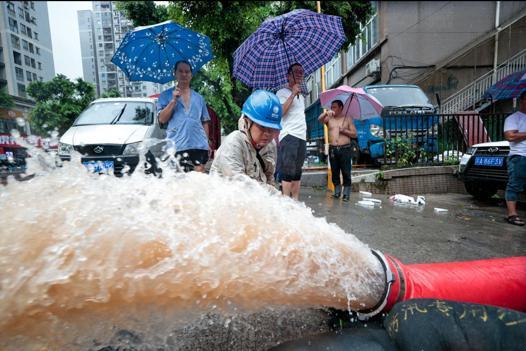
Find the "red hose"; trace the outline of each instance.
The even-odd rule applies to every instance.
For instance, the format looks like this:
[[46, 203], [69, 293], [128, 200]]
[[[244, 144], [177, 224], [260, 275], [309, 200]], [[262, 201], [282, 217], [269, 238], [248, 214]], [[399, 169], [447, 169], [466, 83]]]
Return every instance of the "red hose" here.
[[496, 306], [526, 312], [526, 257], [517, 257], [461, 262], [404, 265], [394, 257], [386, 256], [391, 270], [395, 277], [384, 311], [390, 310], [395, 303], [414, 298], [432, 298]]

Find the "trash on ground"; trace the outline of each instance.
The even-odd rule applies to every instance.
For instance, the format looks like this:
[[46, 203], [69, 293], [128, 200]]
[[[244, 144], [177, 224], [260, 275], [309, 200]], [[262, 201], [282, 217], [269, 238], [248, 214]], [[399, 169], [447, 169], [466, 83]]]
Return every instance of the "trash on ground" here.
[[416, 199], [410, 196], [405, 195], [401, 194], [397, 194], [390, 197], [388, 199], [396, 203], [406, 204], [413, 205], [425, 205], [425, 197], [423, 196], [417, 196]]
[[360, 191], [360, 195], [363, 197], [371, 197], [372, 195], [372, 193], [370, 192], [364, 191]]
[[375, 202], [373, 203], [380, 205], [382, 202], [383, 201], [379, 199], [369, 198], [366, 200], [365, 201]]
[[361, 200], [356, 203], [356, 205], [367, 208], [373, 208], [375, 207], [375, 203], [371, 201], [365, 200]]
[[440, 208], [434, 208], [434, 212], [438, 214], [447, 213], [448, 211], [448, 209]]

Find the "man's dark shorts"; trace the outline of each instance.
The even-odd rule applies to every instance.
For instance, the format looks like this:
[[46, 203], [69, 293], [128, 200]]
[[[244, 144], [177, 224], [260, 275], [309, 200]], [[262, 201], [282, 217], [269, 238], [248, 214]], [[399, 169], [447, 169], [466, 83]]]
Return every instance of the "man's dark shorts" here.
[[288, 134], [280, 141], [278, 153], [278, 168], [280, 179], [288, 182], [301, 180], [302, 168], [306, 155], [306, 141]]
[[176, 158], [178, 158], [180, 164], [184, 169], [185, 172], [193, 171], [195, 166], [199, 166], [200, 165], [205, 166], [208, 160], [208, 150], [194, 149], [187, 150], [181, 151], [175, 153]]
[[526, 156], [514, 155], [509, 157], [507, 161], [508, 171], [508, 182], [505, 194], [505, 199], [508, 201], [517, 201], [519, 193], [526, 191]]

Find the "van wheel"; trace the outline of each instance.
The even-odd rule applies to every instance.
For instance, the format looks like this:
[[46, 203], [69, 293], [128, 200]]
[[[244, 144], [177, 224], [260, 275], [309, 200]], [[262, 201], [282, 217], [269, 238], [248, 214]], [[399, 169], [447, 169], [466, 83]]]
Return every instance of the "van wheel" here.
[[467, 192], [474, 197], [479, 200], [486, 200], [490, 198], [497, 193], [498, 188], [494, 185], [486, 183], [469, 182], [465, 182], [465, 187]]

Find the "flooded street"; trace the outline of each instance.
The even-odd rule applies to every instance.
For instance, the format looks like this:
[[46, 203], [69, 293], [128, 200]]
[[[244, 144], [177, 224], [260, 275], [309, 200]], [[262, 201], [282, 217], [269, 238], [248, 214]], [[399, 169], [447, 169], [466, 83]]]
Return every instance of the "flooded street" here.
[[[351, 232], [359, 239], [371, 247], [398, 258], [405, 263], [423, 263], [460, 261], [526, 255], [526, 228], [512, 225], [505, 222], [505, 204], [503, 200], [493, 199], [486, 202], [477, 201], [469, 195], [457, 194], [423, 194], [426, 199], [426, 206], [404, 207], [392, 204], [386, 195], [373, 194], [373, 198], [382, 200], [381, 208], [364, 208], [355, 204], [364, 198], [357, 193], [353, 193], [348, 203], [333, 199], [325, 190], [303, 187], [301, 200], [314, 210], [314, 216], [326, 217], [328, 222], [335, 223], [347, 232]], [[525, 203], [519, 203], [519, 215], [526, 218]], [[434, 208], [448, 209], [447, 213], [435, 213]]]

